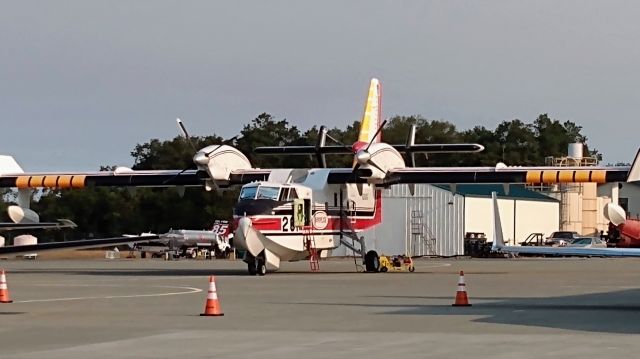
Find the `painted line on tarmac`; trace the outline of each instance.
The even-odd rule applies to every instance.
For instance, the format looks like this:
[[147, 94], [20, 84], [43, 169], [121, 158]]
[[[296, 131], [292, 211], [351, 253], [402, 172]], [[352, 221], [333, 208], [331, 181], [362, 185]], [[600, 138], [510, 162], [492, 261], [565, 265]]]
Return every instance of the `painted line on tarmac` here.
[[432, 268], [445, 267], [449, 267], [453, 264], [449, 263], [442, 263], [438, 264], [426, 265], [421, 265], [418, 267], [423, 268]]
[[59, 298], [39, 299], [28, 300], [14, 301], [14, 303], [26, 303], [45, 302], [68, 301], [88, 300], [105, 299], [120, 299], [133, 298], [154, 297], [158, 297], [179, 295], [192, 294], [202, 292], [203, 290], [199, 288], [178, 286], [152, 286], [149, 288], [164, 288], [183, 289], [183, 291], [170, 292], [146, 294], [119, 295], [111, 296], [98, 296], [76, 297]]

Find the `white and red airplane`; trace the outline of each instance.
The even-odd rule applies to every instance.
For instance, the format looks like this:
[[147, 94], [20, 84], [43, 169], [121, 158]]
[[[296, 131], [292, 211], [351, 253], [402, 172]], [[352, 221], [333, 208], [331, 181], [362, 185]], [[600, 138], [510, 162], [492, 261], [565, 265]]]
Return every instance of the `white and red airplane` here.
[[[78, 173], [9, 173], [0, 167], [0, 187], [15, 187], [22, 189], [38, 187], [81, 188], [88, 186], [203, 186], [208, 190], [243, 185], [233, 214], [236, 226], [234, 241], [235, 247], [244, 251], [249, 273], [264, 275], [267, 271], [279, 268], [281, 262], [311, 258], [313, 263], [321, 256], [342, 244], [361, 254], [368, 271], [376, 271], [379, 267], [377, 252], [367, 251], [358, 233], [382, 222], [380, 188], [406, 183], [411, 189], [417, 183], [446, 184], [469, 183], [543, 183], [640, 181], [640, 150], [632, 167], [510, 167], [500, 164], [495, 167], [414, 167], [414, 153], [477, 152], [484, 148], [479, 144], [415, 144], [415, 127], [410, 132], [404, 145], [392, 145], [382, 142], [381, 134], [386, 121], [381, 121], [381, 84], [374, 78], [370, 85], [358, 140], [351, 146], [339, 145], [326, 145], [327, 131], [321, 126], [316, 146], [270, 147], [256, 148], [255, 153], [289, 155], [315, 155], [321, 167], [306, 169], [254, 169], [246, 156], [235, 148], [227, 145], [212, 145], [197, 151], [193, 158], [197, 170], [135, 171], [121, 166], [113, 171]], [[354, 155], [353, 168], [327, 168], [325, 155], [346, 153]], [[190, 136], [179, 119], [177, 123], [188, 140]]]

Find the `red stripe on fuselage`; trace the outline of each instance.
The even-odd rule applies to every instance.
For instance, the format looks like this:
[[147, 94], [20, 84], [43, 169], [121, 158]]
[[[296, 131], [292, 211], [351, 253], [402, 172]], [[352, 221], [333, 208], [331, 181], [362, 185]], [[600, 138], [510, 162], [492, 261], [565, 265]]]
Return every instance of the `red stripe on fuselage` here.
[[[290, 215], [269, 215], [247, 216], [251, 219], [253, 228], [260, 231], [267, 231], [271, 232], [276, 231], [290, 233], [291, 229], [290, 221], [292, 221], [293, 209]], [[381, 223], [382, 219], [382, 209], [381, 190], [375, 190], [375, 200], [374, 215], [370, 217], [347, 217], [348, 223], [342, 228], [346, 231], [350, 227], [357, 231], [365, 230]], [[340, 221], [340, 217], [336, 216], [327, 216], [328, 222], [326, 227], [320, 230], [329, 231], [339, 231], [341, 227]], [[287, 220], [287, 230], [283, 231], [283, 217], [289, 217]], [[237, 228], [239, 216], [234, 217], [234, 228]], [[313, 210], [314, 213], [322, 210]]]

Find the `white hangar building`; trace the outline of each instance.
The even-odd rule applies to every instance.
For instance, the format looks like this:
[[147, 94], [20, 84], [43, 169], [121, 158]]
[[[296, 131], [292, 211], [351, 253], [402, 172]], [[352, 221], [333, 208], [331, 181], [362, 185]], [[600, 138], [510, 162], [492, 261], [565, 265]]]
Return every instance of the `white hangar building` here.
[[[363, 233], [367, 244], [367, 250], [375, 250], [380, 254], [393, 255], [398, 254], [448, 256], [464, 255], [464, 238], [467, 233], [484, 233], [489, 240], [493, 237], [492, 206], [491, 192], [497, 192], [504, 237], [512, 244], [522, 242], [530, 233], [539, 232], [547, 236], [559, 228], [560, 205], [559, 201], [535, 191], [528, 190], [520, 185], [511, 185], [506, 195], [502, 185], [457, 185], [453, 193], [448, 186], [436, 186], [424, 184], [415, 186], [415, 194], [411, 195], [407, 186], [398, 185], [382, 191], [382, 223], [370, 230]], [[351, 251], [342, 246], [333, 252], [332, 255], [351, 255]]]

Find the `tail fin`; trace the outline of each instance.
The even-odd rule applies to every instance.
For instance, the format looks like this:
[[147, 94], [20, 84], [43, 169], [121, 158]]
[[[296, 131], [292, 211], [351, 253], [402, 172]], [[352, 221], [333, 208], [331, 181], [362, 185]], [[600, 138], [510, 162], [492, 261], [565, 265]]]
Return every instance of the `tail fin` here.
[[23, 169], [19, 165], [12, 156], [4, 155], [0, 155], [0, 175], [7, 174], [15, 174], [24, 173]]
[[370, 83], [370, 85], [367, 100], [365, 104], [364, 114], [361, 123], [358, 141], [362, 143], [379, 142], [381, 137], [380, 133], [375, 139], [371, 137], [374, 136], [380, 125], [381, 119], [381, 85], [378, 79], [373, 78]]
[[[0, 155], [0, 176], [7, 174], [20, 174], [25, 172], [23, 170], [20, 166], [12, 156], [4, 155]], [[32, 190], [27, 188], [23, 188], [18, 190], [18, 195], [16, 199], [17, 202], [20, 207], [28, 209], [30, 206], [30, 202]]]
[[627, 182], [640, 182], [640, 149], [638, 149], [638, 150], [628, 174]]
[[492, 250], [495, 251], [500, 249], [504, 247], [505, 245], [501, 223], [498, 204], [496, 192], [492, 192], [493, 221], [493, 239]]

